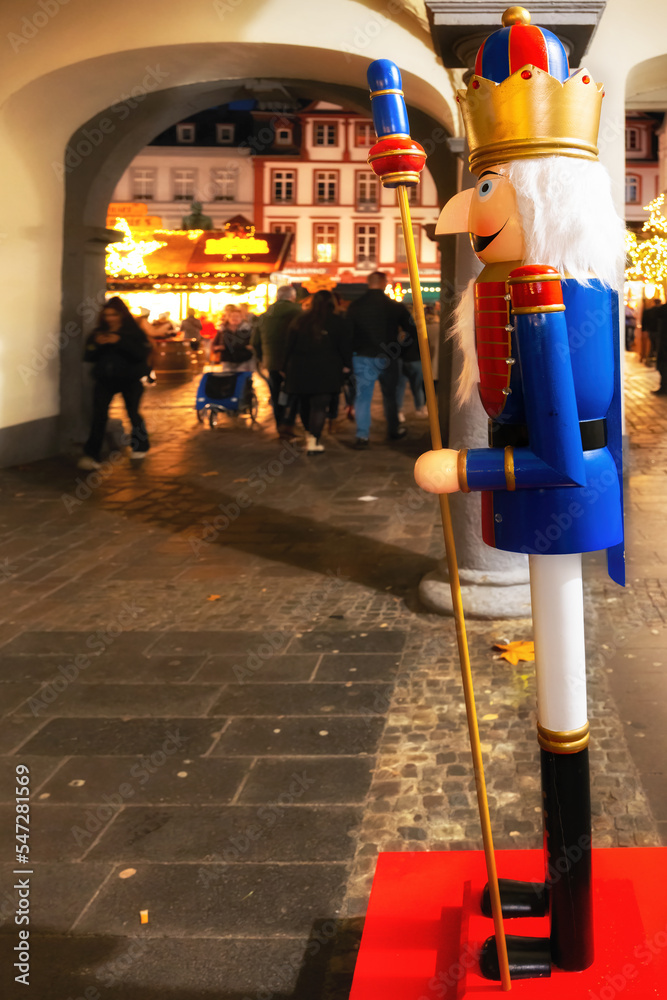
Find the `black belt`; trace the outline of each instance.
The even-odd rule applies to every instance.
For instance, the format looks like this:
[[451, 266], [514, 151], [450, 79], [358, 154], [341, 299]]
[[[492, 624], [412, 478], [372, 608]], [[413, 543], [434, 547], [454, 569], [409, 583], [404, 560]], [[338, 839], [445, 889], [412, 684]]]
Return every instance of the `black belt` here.
[[[489, 447], [500, 448], [511, 446], [518, 448], [529, 446], [528, 427], [524, 424], [500, 424], [489, 420]], [[583, 450], [588, 451], [606, 447], [607, 443], [607, 423], [605, 418], [593, 420], [583, 421], [579, 423]]]

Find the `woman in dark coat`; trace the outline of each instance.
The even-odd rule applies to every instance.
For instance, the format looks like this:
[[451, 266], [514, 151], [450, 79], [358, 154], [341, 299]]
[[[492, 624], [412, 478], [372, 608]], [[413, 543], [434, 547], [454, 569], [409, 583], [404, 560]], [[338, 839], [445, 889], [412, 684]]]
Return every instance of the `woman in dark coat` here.
[[84, 447], [84, 454], [78, 464], [79, 468], [90, 470], [100, 468], [100, 455], [106, 428], [109, 407], [114, 396], [121, 392], [132, 427], [131, 446], [131, 458], [143, 459], [150, 447], [145, 424], [139, 412], [139, 404], [144, 388], [141, 378], [150, 373], [149, 356], [153, 345], [134, 319], [125, 303], [117, 296], [105, 302], [97, 327], [88, 337], [85, 348], [84, 360], [93, 364], [92, 372], [94, 381], [92, 423], [89, 437]]
[[331, 397], [340, 391], [345, 371], [351, 367], [351, 332], [345, 319], [336, 312], [336, 300], [330, 291], [321, 290], [314, 295], [309, 310], [293, 320], [288, 331], [285, 365], [285, 393], [298, 397], [302, 421], [307, 432], [306, 451], [311, 454], [325, 450], [319, 440], [322, 432]]

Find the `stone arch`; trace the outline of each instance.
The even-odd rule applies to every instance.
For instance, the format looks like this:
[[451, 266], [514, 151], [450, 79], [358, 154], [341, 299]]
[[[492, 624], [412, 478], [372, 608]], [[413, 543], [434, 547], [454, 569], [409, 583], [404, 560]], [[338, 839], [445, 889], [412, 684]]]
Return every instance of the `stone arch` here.
[[[428, 33], [397, 1], [381, 20], [370, 0], [340, 0], [335, 23], [321, 18], [315, 4], [303, 5], [298, 43], [280, 0], [247, 0], [219, 13], [213, 4], [193, 9], [185, 22], [172, 0], [165, 0], [163, 16], [156, 22], [149, 10], [131, 0], [100, 0], [95, 9], [96, 32], [67, 5], [33, 41], [23, 43], [13, 71], [0, 86], [0, 136], [5, 184], [0, 194], [3, 231], [0, 235], [0, 262], [6, 282], [5, 317], [7, 329], [22, 332], [3, 338], [5, 371], [18, 372], [19, 378], [7, 379], [0, 398], [0, 466], [55, 454], [72, 436], [81, 388], [72, 374], [80, 356], [88, 289], [99, 287], [100, 256], [107, 239], [99, 206], [126, 164], [151, 137], [205, 100], [219, 100], [249, 79], [293, 79], [312, 88], [310, 94], [366, 109], [365, 72], [371, 59], [388, 56], [398, 62], [410, 102], [414, 136], [436, 137], [431, 166], [443, 199], [455, 188], [455, 163], [444, 140], [458, 129], [453, 80], [435, 56]], [[65, 150], [86, 126], [93, 129], [107, 109], [113, 110], [112, 131], [72, 172], [64, 173]], [[132, 115], [123, 120], [116, 108], [133, 99]], [[149, 92], [137, 93], [149, 71], [155, 71]], [[68, 192], [76, 189], [77, 212], [73, 212]], [[52, 349], [62, 343], [61, 359]], [[122, 25], [133, 23], [131, 37]], [[63, 276], [67, 287], [60, 301]], [[136, 39], [151, 39], [144, 47]]]

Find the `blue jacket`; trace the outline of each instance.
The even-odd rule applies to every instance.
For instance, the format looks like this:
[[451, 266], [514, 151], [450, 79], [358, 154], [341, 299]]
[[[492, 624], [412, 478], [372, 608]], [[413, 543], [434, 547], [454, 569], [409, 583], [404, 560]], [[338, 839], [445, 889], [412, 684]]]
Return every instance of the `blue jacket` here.
[[[469, 449], [459, 458], [459, 477], [463, 489], [483, 491], [483, 540], [497, 548], [531, 554], [559, 554], [607, 549], [609, 573], [616, 582], [624, 584], [621, 409], [617, 294], [593, 278], [586, 286], [570, 279], [561, 282], [565, 310], [509, 314], [504, 344], [493, 331], [482, 334], [479, 317], [493, 314], [477, 311], [476, 336], [482, 378], [480, 393], [490, 416], [490, 449]], [[479, 287], [485, 295], [482, 274]], [[498, 309], [497, 293], [493, 308]]]

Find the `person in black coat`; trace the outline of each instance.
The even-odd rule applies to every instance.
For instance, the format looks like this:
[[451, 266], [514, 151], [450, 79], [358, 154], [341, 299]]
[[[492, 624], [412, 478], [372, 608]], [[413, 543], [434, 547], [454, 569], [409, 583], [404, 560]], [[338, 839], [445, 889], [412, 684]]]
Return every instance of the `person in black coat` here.
[[389, 439], [396, 440], [406, 436], [406, 429], [399, 426], [397, 395], [400, 371], [399, 362], [402, 351], [399, 339], [401, 331], [413, 335], [414, 328], [411, 316], [404, 305], [389, 298], [384, 291], [387, 284], [387, 276], [382, 272], [374, 272], [367, 277], [368, 290], [361, 297], [351, 304], [347, 314], [353, 330], [353, 365], [356, 387], [355, 412], [357, 427], [356, 449], [368, 447], [371, 423], [371, 406], [376, 381], [380, 382]]
[[306, 449], [309, 454], [325, 450], [320, 440], [331, 396], [340, 391], [345, 373], [351, 366], [351, 333], [345, 319], [336, 312], [336, 300], [330, 291], [321, 290], [314, 295], [309, 310], [293, 320], [288, 330], [285, 358], [285, 392], [298, 398], [301, 416], [307, 434]]
[[100, 467], [100, 456], [106, 428], [109, 407], [114, 396], [121, 392], [132, 427], [131, 458], [143, 459], [150, 447], [146, 426], [139, 412], [139, 404], [144, 388], [141, 378], [150, 373], [149, 356], [153, 345], [134, 319], [125, 303], [118, 297], [113, 297], [104, 304], [97, 327], [87, 338], [83, 360], [93, 365], [92, 374], [94, 379], [92, 420], [90, 433], [84, 448], [84, 453], [77, 466], [91, 471]]

